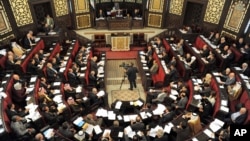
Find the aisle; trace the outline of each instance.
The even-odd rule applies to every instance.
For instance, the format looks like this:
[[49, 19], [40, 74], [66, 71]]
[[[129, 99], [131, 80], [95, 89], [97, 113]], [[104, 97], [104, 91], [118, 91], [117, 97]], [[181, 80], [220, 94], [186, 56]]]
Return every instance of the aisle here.
[[136, 82], [137, 84], [137, 88], [132, 91], [128, 90], [129, 86], [129, 81], [128, 81], [126, 76], [125, 79], [124, 78], [124, 72], [122, 67], [119, 66], [123, 63], [123, 62], [127, 64], [131, 62], [133, 62], [136, 67], [138, 67], [135, 59], [131, 59], [127, 60], [107, 60], [106, 64], [106, 68], [108, 68], [105, 72], [105, 78], [106, 90], [108, 93], [108, 102], [110, 107], [111, 103], [118, 99], [118, 100], [129, 101], [138, 100], [136, 99], [141, 98], [144, 100], [146, 99], [144, 90], [142, 86], [140, 75], [141, 74], [137, 74], [137, 78]]

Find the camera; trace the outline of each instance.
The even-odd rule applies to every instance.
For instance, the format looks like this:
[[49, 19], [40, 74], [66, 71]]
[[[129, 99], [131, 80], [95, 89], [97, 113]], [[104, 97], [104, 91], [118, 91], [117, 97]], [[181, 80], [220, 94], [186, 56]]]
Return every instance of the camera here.
[[119, 65], [119, 67], [123, 67], [124, 69], [128, 69], [129, 66], [130, 68], [130, 65], [125, 63], [124, 61], [123, 63]]

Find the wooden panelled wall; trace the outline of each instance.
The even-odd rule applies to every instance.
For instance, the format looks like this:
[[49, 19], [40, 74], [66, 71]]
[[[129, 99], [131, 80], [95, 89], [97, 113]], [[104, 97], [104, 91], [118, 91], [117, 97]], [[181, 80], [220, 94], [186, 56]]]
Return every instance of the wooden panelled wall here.
[[[184, 19], [188, 3], [197, 3], [202, 5], [201, 20], [198, 24], [206, 31], [216, 30], [220, 32], [224, 35], [230, 36], [232, 38], [243, 36], [248, 40], [250, 40], [249, 29], [245, 35], [244, 31], [250, 16], [249, 0], [148, 0], [148, 2], [145, 0], [91, 0], [94, 4], [119, 2], [122, 3], [142, 3], [145, 10], [144, 14], [145, 22], [145, 26], [159, 28], [180, 28], [183, 24]], [[15, 0], [0, 0], [0, 45], [5, 44], [9, 39], [14, 37], [18, 38], [24, 35], [24, 33], [31, 29], [31, 30], [36, 31], [38, 22], [34, 13], [33, 4], [37, 4], [46, 2], [50, 3], [53, 15], [51, 16], [55, 19], [55, 24], [62, 28], [71, 27], [75, 29], [89, 28], [94, 26], [94, 10], [90, 5], [90, 0]]]

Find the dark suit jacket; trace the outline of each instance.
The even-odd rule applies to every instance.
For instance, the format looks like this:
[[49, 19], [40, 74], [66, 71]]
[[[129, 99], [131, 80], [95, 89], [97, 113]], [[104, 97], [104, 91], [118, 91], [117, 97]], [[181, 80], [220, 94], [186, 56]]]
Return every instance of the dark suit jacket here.
[[68, 75], [68, 83], [69, 81], [70, 85], [75, 86], [79, 84], [78, 81], [79, 83], [78, 77], [73, 73], [69, 73], [69, 71], [67, 77]]
[[141, 131], [145, 130], [145, 124], [142, 122], [137, 122], [133, 124], [132, 123], [131, 128], [135, 131]]
[[55, 78], [56, 78], [57, 74], [56, 72], [49, 68], [46, 69], [47, 75], [47, 77], [52, 79]]
[[90, 64], [91, 68], [91, 72], [92, 70], [95, 71], [95, 74], [99, 73], [98, 72], [98, 68], [97, 63], [92, 60], [91, 60]]
[[74, 139], [74, 133], [71, 131], [70, 131], [69, 127], [68, 129], [64, 129], [61, 127], [59, 127], [58, 132], [64, 136], [65, 137], [70, 139]]
[[[32, 47], [28, 38], [27, 37], [26, 35], [23, 39], [23, 47], [26, 49], [30, 49]], [[30, 41], [33, 43], [35, 43], [35, 41], [33, 40]]]
[[13, 116], [17, 115], [21, 117], [24, 117], [25, 116], [25, 112], [19, 112], [15, 110], [16, 111], [9, 110], [11, 109], [6, 109], [7, 116], [8, 116], [10, 120], [11, 120]]
[[88, 79], [89, 81], [89, 85], [94, 86], [98, 85], [97, 84], [97, 78], [94, 76], [90, 74], [89, 75]]
[[169, 78], [170, 82], [175, 81], [177, 81], [179, 77], [179, 75], [176, 69], [174, 69], [170, 71], [169, 74]]
[[163, 114], [162, 119], [161, 117], [161, 122], [164, 123], [166, 123], [172, 121], [175, 115], [175, 112], [171, 111], [171, 112]]
[[246, 112], [246, 113], [241, 115], [236, 118], [235, 123], [236, 124], [243, 124], [245, 121], [248, 115], [248, 112]]
[[204, 52], [201, 53], [201, 57], [208, 57], [209, 55], [210, 50], [208, 49], [204, 50], [201, 50]]
[[7, 70], [14, 70], [16, 68], [16, 64], [15, 63], [10, 61], [10, 60], [7, 59], [5, 63], [5, 66]]
[[250, 77], [250, 68], [249, 67], [242, 72], [242, 73], [247, 76]]
[[34, 75], [38, 74], [38, 69], [40, 68], [36, 66], [30, 62], [27, 67], [27, 71]]
[[177, 133], [176, 137], [176, 141], [183, 141], [187, 140], [190, 136], [191, 135], [191, 131], [189, 127], [184, 128], [186, 129], [181, 129], [177, 128], [176, 133]]
[[127, 71], [128, 80], [130, 81], [135, 80], [136, 80], [136, 76], [137, 78], [136, 73], [138, 73], [138, 71], [136, 67], [129, 67]]
[[157, 137], [152, 141], [168, 141], [169, 139], [168, 140], [168, 136], [169, 135], [165, 134], [160, 138], [157, 138]]
[[99, 100], [96, 94], [90, 93], [89, 92], [88, 96], [90, 100], [90, 103], [91, 105], [98, 102]]

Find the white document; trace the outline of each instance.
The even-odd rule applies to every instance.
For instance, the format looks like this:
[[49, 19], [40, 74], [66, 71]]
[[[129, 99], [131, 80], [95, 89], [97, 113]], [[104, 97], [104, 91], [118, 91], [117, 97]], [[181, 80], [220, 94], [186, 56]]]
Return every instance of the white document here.
[[170, 93], [173, 95], [178, 95], [178, 92], [175, 90], [173, 89], [172, 88]]
[[214, 134], [211, 130], [207, 129], [206, 129], [203, 131], [208, 137], [213, 138], [214, 138]]
[[178, 99], [177, 98], [176, 96], [170, 94], [169, 97], [174, 100]]
[[121, 115], [117, 115], [117, 119], [120, 120], [122, 120], [123, 119]]
[[123, 115], [123, 118], [124, 122], [129, 122], [130, 120], [129, 116], [127, 115]]
[[109, 135], [111, 132], [111, 130], [109, 129], [105, 129], [103, 133], [103, 135]]
[[221, 110], [227, 113], [229, 112], [229, 108], [221, 105], [220, 110]]
[[88, 124], [88, 126], [85, 132], [90, 135], [91, 134], [93, 133], [94, 126], [90, 124]]
[[166, 124], [164, 128], [164, 132], [170, 134], [171, 129], [172, 127]]
[[226, 106], [228, 105], [228, 101], [226, 100], [221, 100], [221, 105]]
[[99, 97], [101, 97], [105, 95], [105, 92], [102, 90], [98, 92], [97, 95]]
[[119, 132], [118, 135], [119, 138], [123, 138], [123, 132]]
[[111, 120], [115, 120], [116, 118], [116, 114], [112, 111], [108, 111], [108, 119]]
[[128, 135], [131, 131], [132, 133], [132, 129], [130, 125], [125, 128], [124, 129]]
[[120, 109], [122, 104], [122, 102], [121, 101], [117, 101], [115, 107], [115, 109]]
[[200, 94], [196, 94], [195, 96], [194, 94], [194, 99], [199, 100], [203, 99], [202, 98]]
[[99, 125], [95, 125], [94, 128], [95, 133], [98, 134], [102, 133], [102, 130]]
[[146, 119], [147, 117], [146, 112], [140, 112], [140, 115], [142, 119]]

